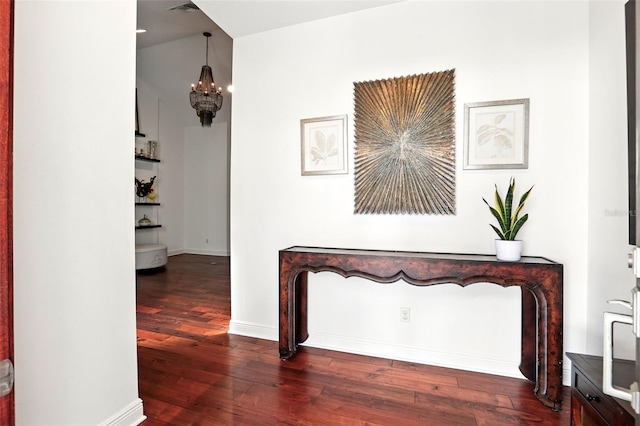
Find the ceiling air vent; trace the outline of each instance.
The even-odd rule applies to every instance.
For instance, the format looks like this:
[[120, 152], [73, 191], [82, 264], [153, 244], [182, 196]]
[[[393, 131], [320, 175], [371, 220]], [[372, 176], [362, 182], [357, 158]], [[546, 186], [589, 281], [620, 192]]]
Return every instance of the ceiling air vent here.
[[187, 2], [187, 3], [180, 4], [169, 8], [168, 10], [173, 11], [175, 10], [185, 12], [192, 12], [200, 9], [197, 6], [191, 2]]

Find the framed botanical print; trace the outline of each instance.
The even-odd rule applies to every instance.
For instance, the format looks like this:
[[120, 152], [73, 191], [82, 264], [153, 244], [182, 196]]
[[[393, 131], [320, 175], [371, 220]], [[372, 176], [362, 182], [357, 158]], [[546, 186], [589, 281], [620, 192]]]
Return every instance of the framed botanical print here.
[[509, 169], [528, 168], [529, 103], [529, 99], [515, 99], [510, 100], [471, 103], [465, 104], [464, 153], [464, 169]]
[[301, 163], [302, 175], [347, 174], [347, 159], [346, 150], [347, 132], [346, 127], [347, 115], [342, 115], [303, 119], [300, 124], [301, 138]]

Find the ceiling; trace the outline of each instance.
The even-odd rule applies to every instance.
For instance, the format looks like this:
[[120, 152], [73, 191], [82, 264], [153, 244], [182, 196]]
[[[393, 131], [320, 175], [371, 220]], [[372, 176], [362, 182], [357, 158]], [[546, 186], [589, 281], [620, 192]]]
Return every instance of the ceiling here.
[[[185, 0], [137, 0], [138, 28], [144, 28], [148, 32], [137, 35], [137, 49], [144, 48], [200, 34], [205, 31], [213, 32], [221, 27], [232, 39], [278, 28], [398, 2], [404, 0], [233, 0], [193, 0], [193, 4]], [[198, 7], [193, 8], [194, 2]]]
[[212, 32], [220, 28], [201, 11], [197, 9], [179, 8], [170, 10], [178, 6], [190, 3], [186, 0], [137, 0], [137, 28], [142, 28], [148, 31], [137, 35], [137, 49], [145, 48], [200, 34], [206, 31]]

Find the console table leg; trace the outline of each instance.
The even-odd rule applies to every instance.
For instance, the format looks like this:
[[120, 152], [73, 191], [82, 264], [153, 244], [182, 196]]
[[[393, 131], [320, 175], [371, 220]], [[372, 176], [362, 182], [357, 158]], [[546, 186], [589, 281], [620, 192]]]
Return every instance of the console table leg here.
[[536, 381], [537, 367], [537, 305], [533, 295], [527, 288], [521, 288], [522, 311], [521, 316], [521, 362], [519, 368], [522, 374], [530, 381]]
[[290, 358], [296, 353], [298, 345], [308, 339], [307, 318], [308, 296], [307, 271], [303, 271], [294, 276], [294, 272], [286, 265], [281, 264], [280, 269], [280, 295], [279, 340], [279, 350], [281, 359], [286, 360]]
[[562, 404], [562, 359], [563, 355], [562, 344], [562, 291], [557, 291], [558, 283], [557, 277], [552, 277], [534, 289], [537, 309], [538, 359], [535, 392], [537, 398], [546, 406], [556, 411], [560, 411]]
[[538, 389], [537, 396], [544, 404], [556, 411], [561, 410], [562, 398], [562, 380], [563, 346], [562, 331], [563, 317], [563, 295], [561, 290], [557, 291], [559, 281], [555, 277], [541, 286], [541, 294], [537, 299], [539, 307], [538, 311], [539, 319], [538, 325], [540, 366], [538, 372]]
[[308, 315], [308, 300], [307, 296], [308, 290], [307, 280], [308, 276], [308, 271], [300, 272], [296, 279], [296, 335], [296, 346], [301, 343], [307, 340], [308, 336], [308, 323], [307, 319]]
[[279, 298], [279, 352], [281, 360], [286, 360], [290, 358], [295, 354], [296, 344], [296, 332], [295, 330], [297, 322], [295, 292], [295, 281], [292, 283], [290, 278], [292, 273], [291, 267], [287, 262], [283, 262], [280, 258]]

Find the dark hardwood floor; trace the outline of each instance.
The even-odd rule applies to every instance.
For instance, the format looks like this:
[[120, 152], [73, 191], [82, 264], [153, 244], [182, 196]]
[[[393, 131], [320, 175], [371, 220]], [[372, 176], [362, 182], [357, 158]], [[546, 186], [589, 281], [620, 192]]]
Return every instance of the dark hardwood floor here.
[[137, 320], [140, 394], [147, 418], [143, 425], [508, 425], [516, 424], [569, 425], [570, 390], [565, 387], [563, 411], [554, 412], [540, 404], [533, 394], [533, 383], [523, 380], [303, 347], [292, 360], [283, 362], [279, 359], [277, 342], [227, 334], [230, 310], [229, 258], [179, 254], [170, 258], [166, 270], [158, 273], [139, 273], [137, 279]]

